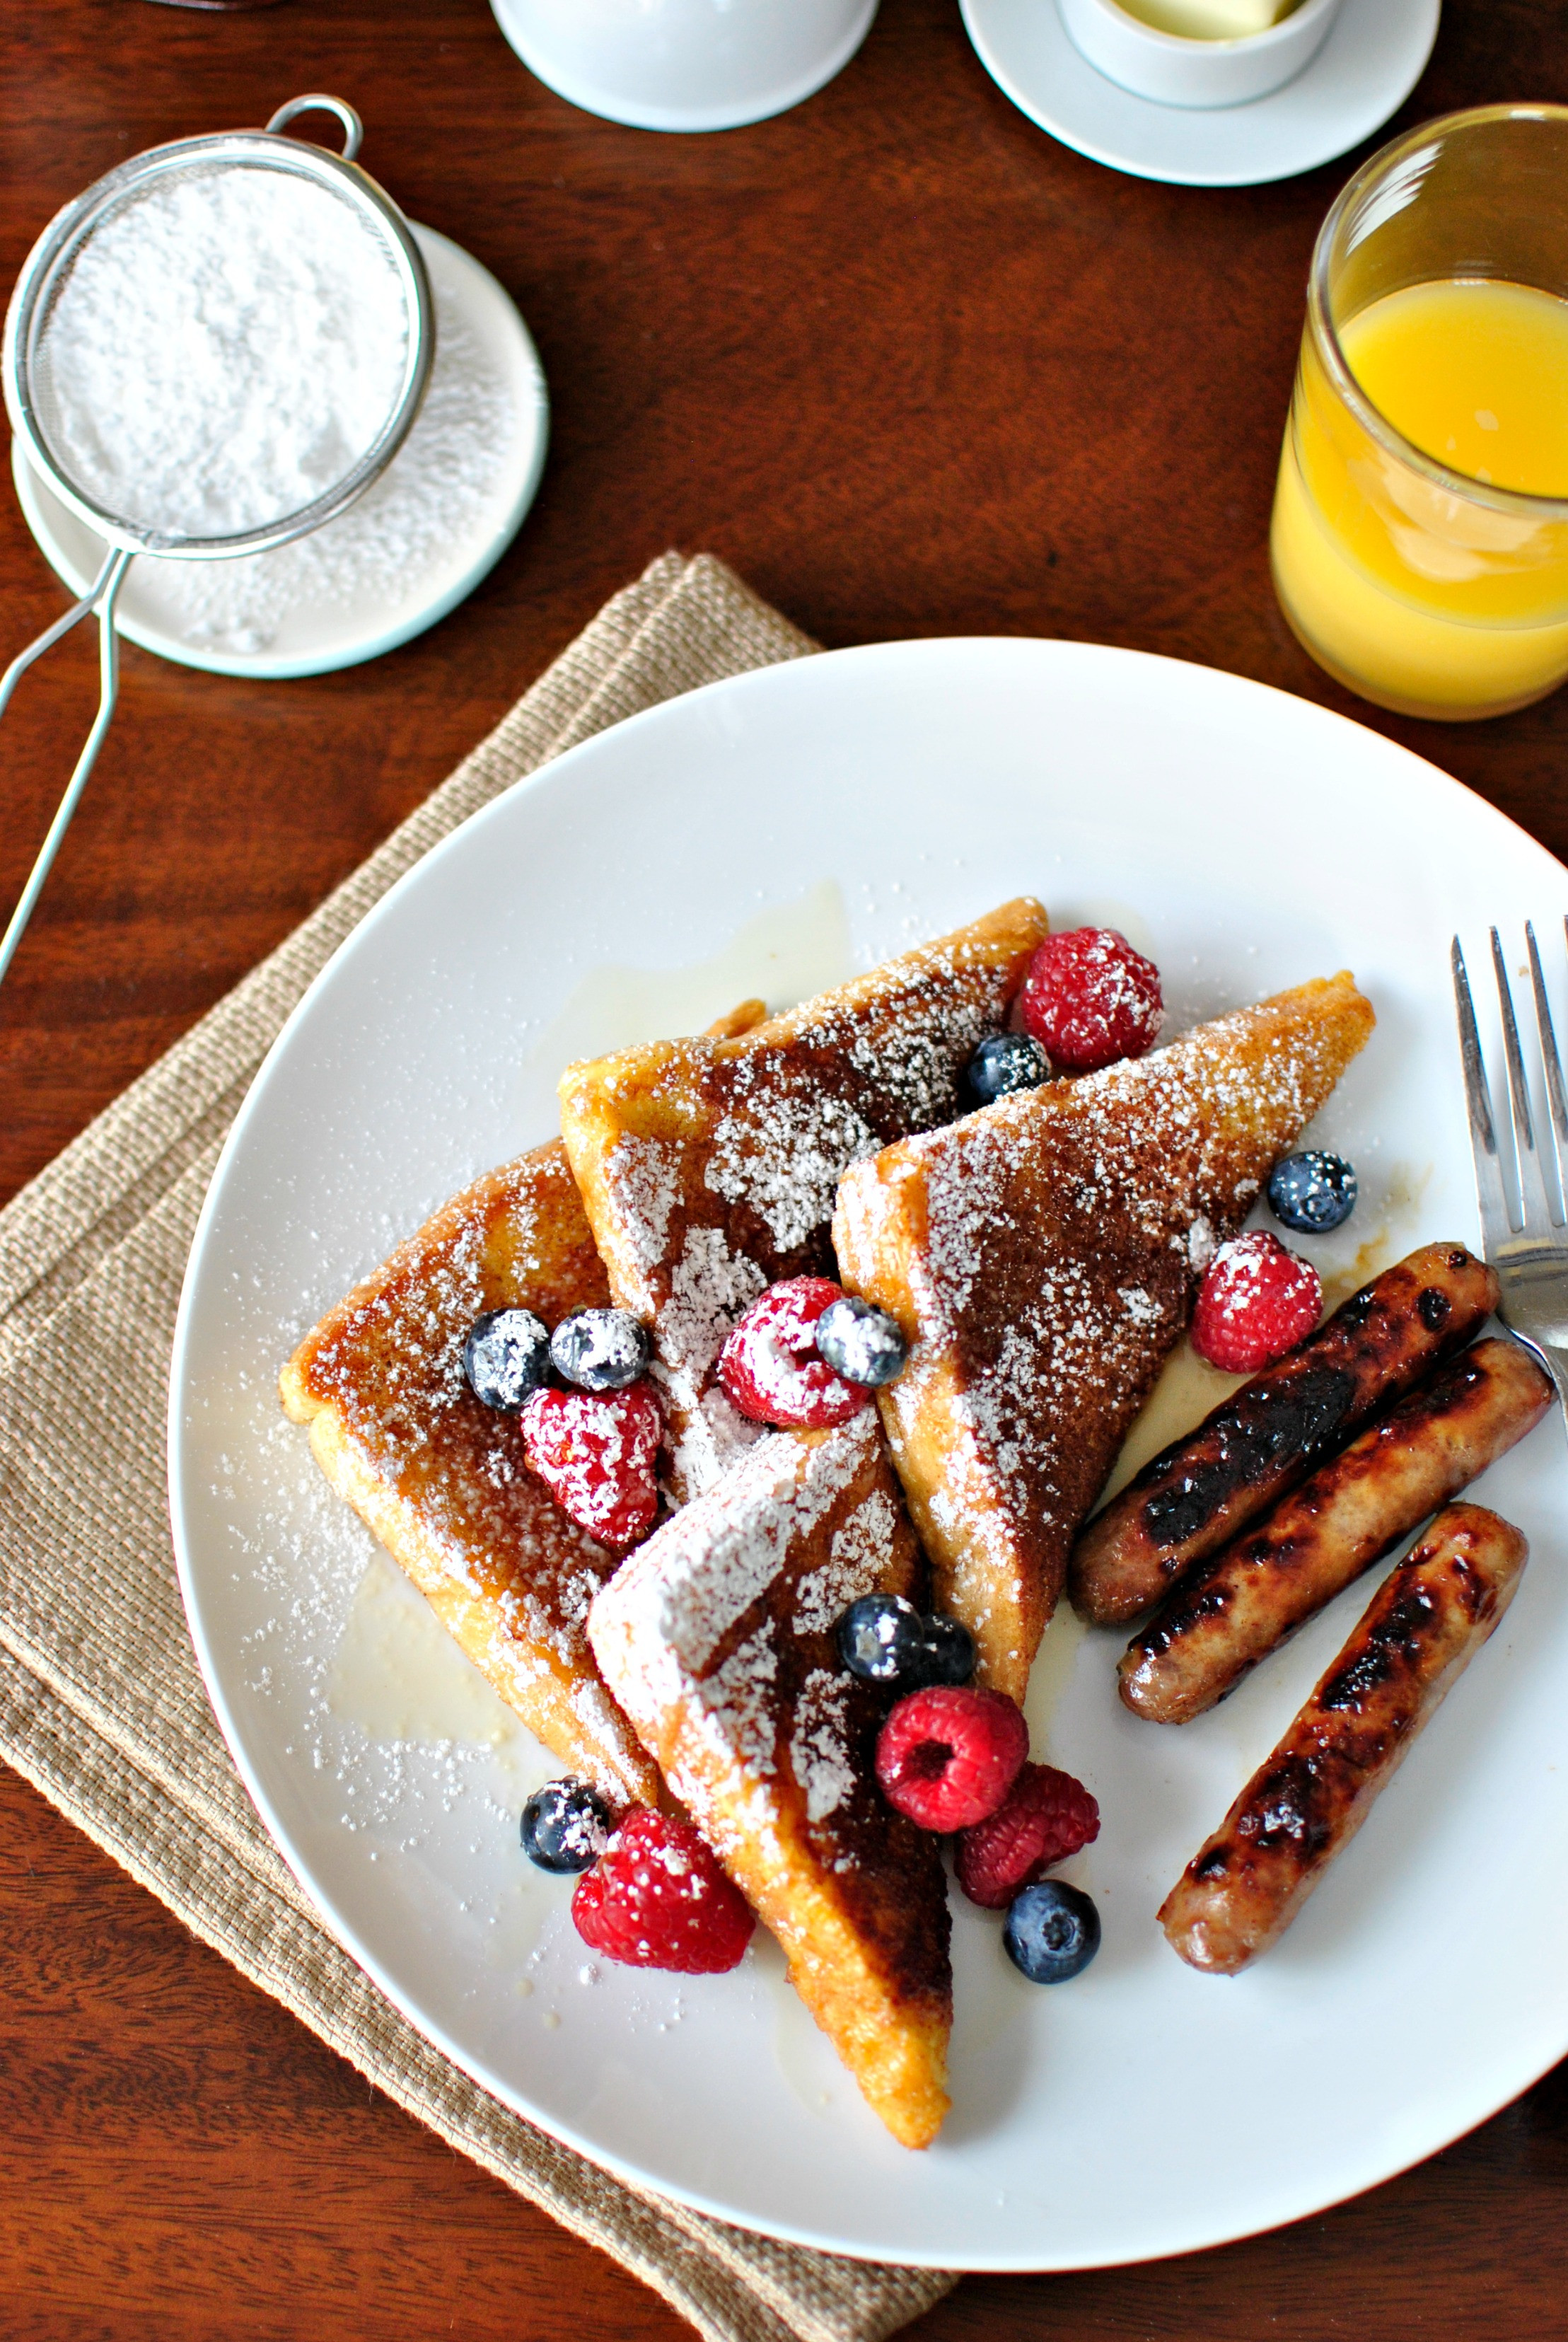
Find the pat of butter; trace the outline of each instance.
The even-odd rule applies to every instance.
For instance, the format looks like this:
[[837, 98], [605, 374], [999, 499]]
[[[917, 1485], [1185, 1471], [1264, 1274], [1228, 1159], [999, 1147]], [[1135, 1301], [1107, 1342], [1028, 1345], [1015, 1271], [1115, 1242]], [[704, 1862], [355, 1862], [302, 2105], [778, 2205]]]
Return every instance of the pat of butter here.
[[1179, 36], [1202, 40], [1239, 39], [1267, 30], [1294, 12], [1301, 0], [1117, 0], [1124, 11], [1154, 29]]

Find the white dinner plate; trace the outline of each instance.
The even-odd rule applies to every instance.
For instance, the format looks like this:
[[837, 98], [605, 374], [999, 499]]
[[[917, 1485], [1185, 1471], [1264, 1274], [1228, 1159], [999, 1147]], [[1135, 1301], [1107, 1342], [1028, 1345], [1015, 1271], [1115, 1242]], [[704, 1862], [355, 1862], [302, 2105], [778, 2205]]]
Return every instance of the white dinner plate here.
[[[514, 538], [536, 495], [548, 444], [549, 400], [539, 355], [514, 303], [494, 275], [451, 238], [411, 223], [429, 270], [436, 324], [436, 352], [425, 400], [404, 449], [355, 506], [305, 540], [235, 560], [196, 564], [141, 556], [130, 566], [116, 610], [120, 634], [157, 656], [205, 671], [272, 681], [329, 672], [384, 655], [434, 626], [474, 590]], [[75, 595], [85, 594], [105, 558], [105, 543], [39, 479], [14, 438], [12, 475], [28, 527], [54, 570]], [[403, 493], [412, 463], [423, 485], [417, 497]], [[433, 434], [444, 437], [438, 454], [429, 453]]]
[[1091, 65], [1071, 41], [1054, 0], [961, 0], [964, 23], [982, 63], [1008, 97], [1044, 130], [1092, 159], [1135, 175], [1178, 184], [1214, 187], [1260, 184], [1302, 174], [1347, 152], [1384, 124], [1410, 95], [1432, 52], [1439, 22], [1440, 0], [1345, 0], [1323, 47], [1297, 77], [1264, 97], [1230, 107], [1191, 109], [1158, 104], [1124, 90]]
[[[1428, 1239], [1477, 1234], [1445, 963], [1455, 927], [1483, 964], [1488, 920], [1561, 937], [1568, 872], [1481, 799], [1388, 741], [1315, 706], [1201, 666], [1073, 643], [979, 639], [904, 643], [825, 655], [715, 685], [621, 724], [520, 784], [434, 851], [363, 921], [288, 1022], [233, 1128], [195, 1241], [173, 1360], [171, 1485], [176, 1545], [194, 1636], [220, 1721], [268, 1826], [328, 1925], [421, 2030], [508, 2105], [618, 2172], [735, 2222], [844, 2252], [970, 2268], [1064, 2268], [1186, 2252], [1294, 2218], [1382, 2180], [1490, 2116], [1568, 2049], [1568, 1470], [1555, 1416], [1481, 1483], [1481, 1496], [1525, 1526], [1534, 1555], [1513, 1607], [1282, 1945], [1235, 1981], [1194, 1975], [1168, 1950], [1154, 1921], [1161, 1898], [1343, 1639], [1369, 1589], [1353, 1590], [1215, 1713], [1178, 1732], [1135, 1720], [1113, 1696], [1119, 1637], [1052, 1625], [1030, 1694], [1035, 1750], [1084, 1777], [1102, 1806], [1102, 1836], [1067, 1867], [1103, 1911], [1104, 1949], [1072, 1985], [1040, 1990], [1009, 1969], [995, 1919], [955, 1900], [954, 2111], [933, 2149], [911, 2155], [885, 2135], [791, 1995], [771, 1945], [718, 1979], [631, 1972], [589, 1957], [568, 1923], [569, 1884], [531, 1870], [516, 1846], [518, 1805], [555, 1767], [517, 1730], [322, 1480], [275, 1396], [278, 1365], [317, 1315], [460, 1184], [554, 1128], [554, 1083], [564, 1058], [707, 1018], [753, 990], [783, 999], [1031, 890], [1060, 924], [1114, 922], [1162, 966], [1172, 1028], [1346, 965], [1376, 1004], [1379, 1028], [1314, 1128], [1360, 1166], [1358, 1213], [1335, 1237], [1294, 1241], [1344, 1281]], [[1560, 1015], [1568, 972], [1550, 950]]]

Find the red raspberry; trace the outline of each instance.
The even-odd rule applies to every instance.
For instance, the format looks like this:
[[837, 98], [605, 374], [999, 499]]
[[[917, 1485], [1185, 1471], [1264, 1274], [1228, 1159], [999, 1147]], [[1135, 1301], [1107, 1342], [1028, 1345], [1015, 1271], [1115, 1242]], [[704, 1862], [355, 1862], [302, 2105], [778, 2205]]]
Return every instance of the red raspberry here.
[[1024, 1887], [1036, 1883], [1049, 1868], [1095, 1839], [1100, 1829], [1097, 1801], [1073, 1776], [1054, 1767], [1026, 1763], [1002, 1805], [987, 1818], [964, 1831], [958, 1840], [955, 1867], [959, 1884], [969, 1899], [987, 1909], [1004, 1909]]
[[593, 1949], [622, 1964], [694, 1974], [724, 1973], [739, 1964], [754, 1928], [751, 1909], [692, 1824], [639, 1807], [630, 1807], [595, 1867], [583, 1875], [574, 1891], [571, 1908], [577, 1932]]
[[1021, 995], [1021, 1016], [1026, 1030], [1044, 1046], [1055, 1066], [1074, 1072], [1090, 1071], [1148, 1051], [1157, 1036], [1164, 1012], [1159, 971], [1115, 930], [1084, 927], [1048, 936], [1034, 951]]
[[643, 1383], [604, 1394], [551, 1389], [535, 1391], [525, 1402], [519, 1416], [526, 1461], [574, 1524], [608, 1546], [627, 1546], [640, 1539], [653, 1525], [658, 1507], [655, 1460], [663, 1431], [662, 1410], [649, 1385]]
[[914, 1693], [894, 1706], [881, 1730], [876, 1749], [876, 1772], [884, 1792], [894, 1808], [924, 1828], [943, 1833], [966, 1829], [994, 1813], [1004, 1799], [1028, 1756], [1028, 1731], [1021, 1711], [1004, 1694], [969, 1686], [936, 1686]]
[[1269, 1366], [1316, 1328], [1322, 1314], [1323, 1297], [1320, 1276], [1309, 1263], [1288, 1252], [1270, 1231], [1252, 1231], [1220, 1247], [1204, 1274], [1193, 1311], [1191, 1331], [1193, 1346], [1205, 1360], [1227, 1372], [1252, 1374]]
[[844, 1297], [841, 1286], [824, 1278], [801, 1277], [774, 1284], [737, 1321], [718, 1358], [720, 1377], [732, 1402], [749, 1419], [781, 1427], [829, 1427], [845, 1423], [870, 1399], [870, 1388], [847, 1382], [815, 1351], [815, 1324], [831, 1304]]

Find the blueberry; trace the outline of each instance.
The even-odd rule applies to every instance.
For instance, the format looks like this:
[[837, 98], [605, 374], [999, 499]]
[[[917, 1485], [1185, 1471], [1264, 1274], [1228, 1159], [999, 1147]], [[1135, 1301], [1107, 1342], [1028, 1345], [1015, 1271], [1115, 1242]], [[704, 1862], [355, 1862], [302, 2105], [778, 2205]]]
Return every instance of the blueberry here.
[[646, 1374], [651, 1353], [647, 1330], [630, 1312], [611, 1308], [591, 1308], [576, 1312], [558, 1324], [550, 1341], [550, 1358], [564, 1380], [591, 1392], [625, 1388]]
[[984, 1106], [1006, 1095], [1037, 1087], [1051, 1077], [1050, 1061], [1040, 1043], [1025, 1033], [1005, 1033], [991, 1036], [980, 1043], [968, 1062], [967, 1079], [972, 1093]]
[[1101, 1940], [1101, 1926], [1095, 1905], [1084, 1891], [1060, 1881], [1048, 1879], [1024, 1888], [1011, 1903], [1004, 1926], [1004, 1945], [1010, 1958], [1025, 1977], [1037, 1984], [1056, 1984], [1078, 1975], [1094, 1957]]
[[842, 1615], [835, 1631], [839, 1652], [845, 1666], [855, 1676], [875, 1682], [895, 1684], [925, 1680], [914, 1674], [926, 1654], [926, 1622], [908, 1599], [895, 1595], [874, 1593], [860, 1597]]
[[590, 1785], [575, 1777], [568, 1777], [545, 1784], [528, 1799], [522, 1813], [521, 1840], [524, 1852], [535, 1866], [553, 1874], [578, 1874], [591, 1867], [604, 1851], [612, 1828], [612, 1817], [604, 1801]]
[[533, 1391], [544, 1386], [548, 1376], [551, 1336], [541, 1320], [528, 1309], [512, 1308], [488, 1312], [475, 1319], [463, 1348], [463, 1370], [471, 1390], [487, 1406], [504, 1412], [516, 1412]]
[[814, 1338], [818, 1355], [844, 1379], [857, 1386], [878, 1386], [893, 1382], [904, 1369], [909, 1348], [900, 1327], [892, 1316], [859, 1297], [845, 1296], [831, 1303], [815, 1321]]
[[835, 1630], [841, 1658], [851, 1672], [867, 1680], [897, 1686], [904, 1691], [964, 1684], [973, 1676], [975, 1661], [973, 1637], [956, 1620], [922, 1614], [904, 1596], [876, 1592], [859, 1598], [841, 1617]]
[[961, 1686], [970, 1681], [975, 1667], [975, 1648], [971, 1634], [959, 1621], [935, 1614], [922, 1620], [924, 1648], [921, 1663], [922, 1686]]
[[1292, 1230], [1308, 1233], [1324, 1233], [1339, 1226], [1351, 1216], [1357, 1199], [1357, 1180], [1353, 1166], [1345, 1159], [1320, 1150], [1308, 1150], [1285, 1158], [1276, 1165], [1268, 1182], [1268, 1201], [1274, 1216]]

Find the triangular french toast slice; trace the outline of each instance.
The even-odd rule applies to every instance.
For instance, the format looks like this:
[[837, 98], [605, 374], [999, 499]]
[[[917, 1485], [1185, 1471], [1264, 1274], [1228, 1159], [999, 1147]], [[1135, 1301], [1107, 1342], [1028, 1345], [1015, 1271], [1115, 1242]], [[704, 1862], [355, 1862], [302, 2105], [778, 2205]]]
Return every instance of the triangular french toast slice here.
[[1223, 1017], [1147, 1056], [1004, 1099], [943, 1131], [907, 1140], [852, 1168], [842, 1184], [833, 1232], [844, 1284], [894, 1315], [912, 1345], [906, 1371], [878, 1396], [904, 1490], [933, 1565], [938, 1607], [964, 1621], [977, 1640], [981, 1679], [1022, 1701], [1041, 1636], [1061, 1589], [1071, 1544], [1187, 1316], [1198, 1276], [1213, 1246], [1237, 1231], [1270, 1170], [1324, 1102], [1375, 1021], [1350, 976], [1342, 972]]
[[1024, 898], [732, 1038], [653, 1044], [569, 1067], [561, 1084], [563, 1136], [616, 1301], [650, 1326], [670, 1430], [669, 1484], [678, 1502], [702, 1492], [758, 1433], [734, 1410], [716, 1378], [717, 1356], [734, 1319], [776, 1278], [834, 1273], [828, 1232], [838, 1179], [847, 1166], [904, 1135], [947, 1122], [964, 1109], [964, 1071], [978, 1040], [1004, 1026], [1031, 954], [1047, 929], [1040, 905]]
[[593, 1780], [614, 1803], [662, 1801], [658, 1775], [598, 1676], [584, 1631], [589, 1600], [617, 1566], [617, 1558], [575, 1526], [525, 1466], [516, 1421], [479, 1403], [463, 1377], [462, 1349], [474, 1317], [499, 1306], [526, 1306], [552, 1326], [573, 1310], [607, 1302], [605, 1278], [559, 1141], [524, 1155], [460, 1192], [322, 1320], [284, 1367], [280, 1385], [285, 1413], [308, 1427], [320, 1467], [429, 1600], [437, 1616], [501, 1696], [562, 1761]]
[[843, 1667], [833, 1628], [851, 1601], [877, 1589], [924, 1601], [925, 1568], [903, 1507], [874, 1408], [834, 1431], [769, 1434], [743, 1454], [718, 1483], [664, 1524], [594, 1599], [588, 1629], [601, 1669], [677, 1796], [787, 1954], [792, 1980], [876, 2112], [902, 2144], [922, 2147], [934, 2137], [948, 2107], [944, 2072], [952, 2012], [948, 1906], [937, 1840], [894, 1812], [876, 1787], [873, 1750], [888, 1697]]
[[[551, 1326], [576, 1309], [606, 1304], [608, 1286], [562, 1144], [556, 1139], [484, 1176], [455, 1196], [323, 1318], [285, 1366], [279, 1382], [285, 1413], [308, 1427], [320, 1467], [429, 1600], [438, 1617], [503, 1697], [555, 1755], [597, 1784], [613, 1802], [662, 1802], [660, 1778], [600, 1678], [584, 1632], [588, 1602], [618, 1559], [575, 1526], [524, 1465], [515, 1423], [481, 1405], [465, 1385], [460, 1358], [474, 1317], [502, 1306], [530, 1308]], [[766, 1006], [755, 998], [741, 1004], [708, 1029], [730, 1038], [762, 1021]]]

